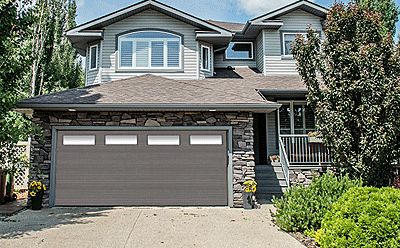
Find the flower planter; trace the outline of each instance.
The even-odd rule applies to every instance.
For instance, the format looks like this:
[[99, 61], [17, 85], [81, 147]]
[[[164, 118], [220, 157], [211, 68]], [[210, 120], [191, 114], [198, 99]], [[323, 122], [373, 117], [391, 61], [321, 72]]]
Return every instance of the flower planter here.
[[308, 137], [308, 142], [311, 143], [322, 143], [322, 139], [318, 137], [312, 136], [313, 137]]
[[32, 197], [31, 198], [31, 209], [34, 210], [41, 210], [42, 206], [42, 203], [43, 191], [41, 191], [37, 193], [36, 196]]
[[247, 192], [243, 190], [243, 205], [244, 209], [253, 209], [254, 207], [253, 196], [253, 192]]

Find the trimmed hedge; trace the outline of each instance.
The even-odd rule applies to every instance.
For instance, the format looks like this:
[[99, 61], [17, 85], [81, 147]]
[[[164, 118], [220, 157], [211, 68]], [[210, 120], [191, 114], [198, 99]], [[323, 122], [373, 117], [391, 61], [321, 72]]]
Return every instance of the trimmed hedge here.
[[316, 230], [320, 228], [322, 220], [327, 211], [329, 211], [334, 203], [350, 188], [361, 186], [362, 181], [352, 180], [347, 176], [343, 176], [337, 177], [330, 173], [326, 173], [318, 178], [314, 177], [311, 184], [308, 186], [301, 185], [297, 187], [292, 187], [287, 190], [281, 199], [277, 199], [275, 198], [272, 200], [276, 209], [276, 213], [271, 213], [273, 219], [281, 229], [292, 232], [310, 230]]
[[322, 247], [331, 248], [335, 248], [344, 247], [348, 248], [357, 247], [365, 247], [376, 248], [380, 247], [391, 248], [400, 247], [400, 190], [391, 188], [358, 187], [353, 188], [346, 192], [338, 202], [334, 204], [331, 210], [327, 213], [322, 222], [322, 229], [318, 241]]

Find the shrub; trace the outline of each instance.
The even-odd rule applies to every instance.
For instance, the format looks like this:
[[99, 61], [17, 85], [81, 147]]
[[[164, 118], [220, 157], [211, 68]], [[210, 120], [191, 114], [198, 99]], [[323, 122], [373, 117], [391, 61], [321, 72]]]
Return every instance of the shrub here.
[[319, 241], [322, 247], [327, 247], [331, 248], [340, 247], [382, 247], [389, 248], [400, 247], [400, 190], [391, 188], [358, 187], [349, 190], [338, 202], [334, 204], [331, 210], [327, 213], [322, 222], [322, 228]]
[[330, 173], [327, 173], [318, 178], [314, 177], [311, 184], [308, 186], [301, 185], [298, 187], [291, 187], [285, 192], [283, 198], [279, 199], [273, 198], [273, 202], [277, 212], [275, 214], [271, 212], [273, 219], [282, 230], [289, 231], [303, 231], [308, 229], [312, 230], [316, 230], [320, 228], [322, 220], [326, 212], [330, 210], [333, 204], [350, 188], [362, 185], [362, 181], [350, 180], [348, 176], [343, 176], [337, 177]]

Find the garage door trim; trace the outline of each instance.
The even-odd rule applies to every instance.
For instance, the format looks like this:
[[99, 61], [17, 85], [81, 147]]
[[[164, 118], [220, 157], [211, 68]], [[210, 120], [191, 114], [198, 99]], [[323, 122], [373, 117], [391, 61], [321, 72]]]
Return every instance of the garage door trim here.
[[92, 130], [106, 131], [110, 130], [117, 131], [180, 131], [227, 131], [228, 155], [228, 169], [227, 173], [228, 193], [228, 205], [233, 208], [233, 180], [232, 157], [232, 126], [227, 126], [209, 127], [211, 126], [203, 127], [130, 127], [92, 126], [52, 126], [52, 140], [51, 157], [50, 180], [49, 207], [55, 207], [55, 194], [56, 156], [57, 132], [60, 130], [80, 130], [78, 131], [87, 130]]

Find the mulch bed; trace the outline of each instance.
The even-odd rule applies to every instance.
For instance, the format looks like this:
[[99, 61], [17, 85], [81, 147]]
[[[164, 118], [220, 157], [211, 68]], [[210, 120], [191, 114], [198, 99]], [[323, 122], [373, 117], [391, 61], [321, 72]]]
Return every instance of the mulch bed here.
[[290, 232], [287, 234], [289, 234], [300, 242], [308, 248], [319, 248], [320, 246], [315, 242], [314, 238], [307, 237], [307, 236], [300, 232]]

